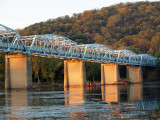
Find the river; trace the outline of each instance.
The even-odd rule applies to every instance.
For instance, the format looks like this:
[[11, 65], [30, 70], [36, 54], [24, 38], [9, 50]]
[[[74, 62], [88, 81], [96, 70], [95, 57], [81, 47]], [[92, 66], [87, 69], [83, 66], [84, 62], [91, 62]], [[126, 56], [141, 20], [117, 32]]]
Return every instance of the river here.
[[75, 87], [63, 88], [63, 86], [57, 86], [50, 88], [36, 88], [31, 90], [27, 90], [15, 89], [10, 91], [2, 89], [0, 91], [0, 119], [31, 120], [44, 119], [48, 120], [57, 119], [71, 119], [101, 120], [106, 119], [110, 120], [125, 119], [156, 119], [160, 118], [160, 84], [133, 84], [131, 85], [114, 85], [96, 86], [88, 87], [84, 88], [76, 86]]

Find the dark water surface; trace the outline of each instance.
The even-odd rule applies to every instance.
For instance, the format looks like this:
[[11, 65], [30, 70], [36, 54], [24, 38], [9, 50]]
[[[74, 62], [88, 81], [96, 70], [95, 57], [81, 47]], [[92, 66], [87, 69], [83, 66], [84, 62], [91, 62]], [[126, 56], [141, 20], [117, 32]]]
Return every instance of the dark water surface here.
[[160, 118], [160, 84], [148, 84], [144, 85], [138, 84], [132, 84], [134, 85], [122, 86], [112, 85], [100, 86], [88, 87], [84, 89], [81, 87], [77, 87], [63, 88], [62, 86], [50, 88], [39, 88], [32, 90], [27, 91], [25, 90], [14, 90], [10, 91], [0, 90], [0, 119], [28, 120], [33, 119], [44, 119], [48, 120], [57, 119], [82, 119], [97, 120], [106, 119], [110, 120], [125, 119], [133, 119], [135, 120], [140, 119], [145, 120], [152, 119], [156, 119]]

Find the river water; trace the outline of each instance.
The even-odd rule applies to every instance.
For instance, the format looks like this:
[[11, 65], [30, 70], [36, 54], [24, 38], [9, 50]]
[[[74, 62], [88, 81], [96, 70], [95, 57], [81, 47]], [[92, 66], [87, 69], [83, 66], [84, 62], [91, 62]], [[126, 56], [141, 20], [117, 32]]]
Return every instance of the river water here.
[[72, 119], [101, 120], [106, 119], [110, 120], [133, 119], [135, 120], [140, 119], [144, 120], [145, 119], [156, 119], [160, 118], [160, 84], [133, 84], [131, 85], [111, 85], [86, 87], [85, 89], [81, 87], [74, 87], [64, 88], [60, 86], [49, 88], [38, 88], [30, 90], [29, 91], [17, 89], [10, 91], [2, 89], [0, 91], [0, 119], [28, 120], [32, 119], [35, 120], [44, 119], [48, 120], [57, 119]]

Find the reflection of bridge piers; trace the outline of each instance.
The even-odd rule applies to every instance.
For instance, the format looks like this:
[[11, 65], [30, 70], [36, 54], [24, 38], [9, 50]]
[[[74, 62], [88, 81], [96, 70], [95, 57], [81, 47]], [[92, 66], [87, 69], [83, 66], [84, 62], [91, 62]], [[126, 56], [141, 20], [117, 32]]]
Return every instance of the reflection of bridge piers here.
[[128, 102], [130, 102], [141, 101], [143, 99], [143, 95], [142, 97], [143, 93], [142, 84], [133, 84], [129, 85], [129, 86], [127, 90], [128, 94]]
[[102, 85], [101, 88], [102, 96], [102, 100], [108, 103], [113, 102], [119, 102], [119, 96], [118, 92], [119, 94], [118, 86], [116, 85]]
[[129, 85], [129, 87], [122, 85], [118, 86], [120, 85], [105, 85], [101, 86], [102, 99], [103, 101], [108, 103], [113, 102], [120, 102], [127, 99], [129, 103], [130, 102], [141, 101], [142, 99], [142, 85], [140, 84], [133, 84]]
[[83, 104], [84, 98], [84, 87], [82, 86], [75, 87], [71, 86], [69, 87], [64, 87], [65, 95], [65, 105], [76, 105]]
[[26, 113], [26, 110], [28, 110], [23, 108], [28, 107], [31, 101], [29, 99], [28, 95], [28, 91], [24, 90], [12, 89], [14, 90], [7, 90], [5, 91], [6, 105], [9, 109], [6, 110], [6, 114], [9, 113], [7, 114], [11, 115], [10, 119], [24, 119], [24, 116], [19, 114], [16, 114], [20, 112], [22, 113], [22, 112]]

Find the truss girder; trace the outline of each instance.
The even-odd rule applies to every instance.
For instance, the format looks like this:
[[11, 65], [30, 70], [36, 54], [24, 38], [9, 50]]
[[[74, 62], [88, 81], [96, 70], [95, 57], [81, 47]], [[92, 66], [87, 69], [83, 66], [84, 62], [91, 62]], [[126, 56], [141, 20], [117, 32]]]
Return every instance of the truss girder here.
[[138, 64], [136, 65], [146, 66], [150, 64], [151, 66], [155, 66], [156, 62], [155, 64], [155, 60], [156, 58], [148, 54], [137, 54], [134, 52], [130, 50], [114, 50], [114, 57], [115, 55], [117, 59], [117, 63], [121, 63], [136, 64], [134, 65]]
[[18, 31], [17, 33], [17, 31], [10, 28], [1, 24], [0, 25], [0, 44], [4, 44], [2, 43], [6, 44], [17, 45], [22, 45], [23, 47], [23, 41], [22, 43], [21, 37], [19, 33]]
[[111, 61], [114, 61], [115, 59], [113, 55], [113, 50], [107, 46], [100, 44], [94, 43], [96, 44], [88, 44], [78, 45], [79, 49], [80, 49], [80, 53], [83, 54], [82, 58], [85, 59], [85, 58], [89, 58], [91, 60], [95, 59], [99, 59]]
[[65, 59], [83, 59], [89, 61], [106, 63], [108, 62], [112, 62], [122, 64], [134, 65], [147, 66], [156, 66], [156, 61], [155, 63], [156, 58], [148, 54], [137, 54], [130, 50], [113, 50], [109, 47], [105, 45], [94, 43], [96, 44], [86, 44], [78, 45], [77, 43], [70, 39], [63, 36], [60, 36], [52, 34], [38, 35], [24, 36], [20, 36], [20, 35], [17, 31], [0, 24], [0, 51], [11, 52], [15, 52], [31, 54], [31, 55], [45, 57], [57, 57]]

